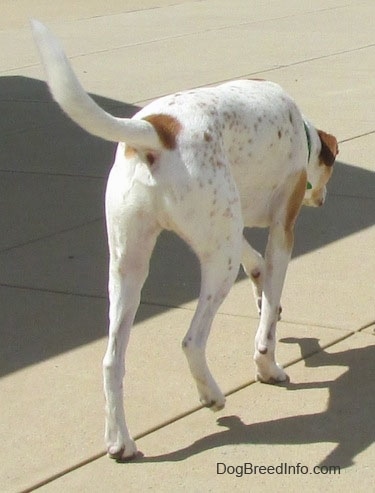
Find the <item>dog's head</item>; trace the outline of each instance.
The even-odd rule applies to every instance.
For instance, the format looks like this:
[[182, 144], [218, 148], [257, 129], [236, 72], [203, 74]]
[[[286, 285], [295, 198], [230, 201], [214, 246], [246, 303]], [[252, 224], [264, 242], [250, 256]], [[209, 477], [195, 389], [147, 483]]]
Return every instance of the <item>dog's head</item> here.
[[332, 174], [334, 162], [339, 151], [337, 141], [335, 137], [321, 130], [317, 130], [317, 137], [316, 142], [311, 143], [311, 153], [307, 169], [307, 187], [304, 198], [303, 203], [305, 205], [314, 207], [318, 207], [323, 205], [325, 201], [327, 191], [326, 186]]

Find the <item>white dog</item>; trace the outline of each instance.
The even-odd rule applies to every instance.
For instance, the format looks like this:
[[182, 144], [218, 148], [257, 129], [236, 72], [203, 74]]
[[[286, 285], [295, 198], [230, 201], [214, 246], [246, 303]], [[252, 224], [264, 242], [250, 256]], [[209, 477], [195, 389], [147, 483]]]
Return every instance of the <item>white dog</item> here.
[[[201, 262], [201, 288], [197, 308], [188, 331], [182, 343], [202, 404], [216, 411], [224, 407], [225, 398], [211, 374], [206, 362], [205, 349], [213, 318], [236, 278], [241, 263], [254, 284], [256, 300], [260, 313], [260, 321], [255, 340], [255, 359], [258, 379], [264, 382], [282, 382], [288, 377], [275, 361], [276, 325], [279, 318], [281, 293], [294, 239], [294, 225], [302, 203], [318, 207], [325, 202], [326, 188], [338, 150], [336, 138], [317, 130], [303, 118], [294, 101], [277, 85], [271, 82], [242, 80], [176, 94], [159, 99], [142, 109], [131, 119], [115, 118], [99, 108], [81, 87], [59, 43], [43, 25], [34, 21], [33, 31], [47, 74], [49, 86], [55, 100], [72, 119], [90, 133], [119, 143], [114, 164], [109, 176], [106, 195], [106, 214], [110, 255], [109, 278], [110, 318], [108, 347], [103, 361], [106, 408], [106, 443], [109, 456], [120, 460], [134, 456], [138, 450], [126, 427], [123, 403], [122, 381], [125, 373], [124, 356], [134, 318], [140, 302], [140, 292], [148, 274], [149, 260], [159, 233], [164, 229], [172, 230], [188, 243]], [[264, 260], [243, 238], [243, 227], [269, 227], [269, 237]]]

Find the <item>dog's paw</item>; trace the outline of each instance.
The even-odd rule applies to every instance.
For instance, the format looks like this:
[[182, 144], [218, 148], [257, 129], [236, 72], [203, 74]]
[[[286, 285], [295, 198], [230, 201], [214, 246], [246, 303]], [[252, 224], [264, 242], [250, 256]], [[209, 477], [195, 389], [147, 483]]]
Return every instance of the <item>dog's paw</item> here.
[[256, 376], [257, 381], [268, 384], [276, 384], [289, 381], [289, 377], [288, 376], [281, 366], [276, 363], [271, 363], [266, 369], [263, 364], [261, 369], [258, 365]]
[[202, 405], [206, 407], [215, 412], [222, 410], [225, 406], [226, 399], [219, 389], [211, 390], [207, 388], [199, 388], [199, 398]]
[[225, 397], [224, 399], [219, 401], [219, 400], [207, 402], [205, 402], [201, 400], [201, 403], [206, 407], [210, 409], [211, 411], [216, 412], [220, 411], [221, 410], [225, 407]]
[[225, 406], [226, 398], [222, 395], [220, 396], [215, 397], [217, 398], [210, 398], [206, 396], [200, 397], [200, 401], [202, 405], [210, 409], [211, 411], [216, 412], [222, 410]]
[[138, 453], [136, 443], [132, 439], [128, 441], [123, 445], [112, 445], [107, 448], [108, 457], [115, 460], [119, 462], [128, 461], [136, 457]]

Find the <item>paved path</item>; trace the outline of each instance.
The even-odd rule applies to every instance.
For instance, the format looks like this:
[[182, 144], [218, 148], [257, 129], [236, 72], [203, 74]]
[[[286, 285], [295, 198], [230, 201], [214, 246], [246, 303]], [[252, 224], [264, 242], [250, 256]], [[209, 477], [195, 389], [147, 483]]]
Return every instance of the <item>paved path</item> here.
[[[260, 2], [253, 0], [99, 0], [72, 2], [2, 0], [0, 10], [0, 222], [2, 234], [0, 240], [0, 492], [14, 492], [35, 490], [36, 486], [43, 492], [182, 491], [370, 491], [374, 484], [375, 262], [375, 181], [374, 0], [298, 0]], [[283, 320], [279, 326], [278, 360], [288, 367], [291, 383], [276, 387], [253, 383], [252, 351], [257, 319], [248, 284], [241, 275], [215, 320], [209, 350], [212, 370], [228, 396], [226, 409], [215, 415], [197, 406], [197, 395], [179, 345], [194, 310], [199, 284], [199, 271], [195, 258], [178, 238], [164, 233], [157, 246], [129, 350], [126, 387], [128, 422], [145, 457], [121, 466], [104, 456], [101, 362], [105, 350], [107, 317], [106, 282], [107, 251], [103, 215], [103, 192], [115, 146], [87, 135], [64, 117], [49, 98], [28, 25], [28, 17], [36, 17], [48, 24], [61, 39], [83, 84], [105, 108], [119, 115], [130, 115], [149, 100], [173, 91], [244, 77], [268, 78], [283, 84], [317, 126], [335, 134], [340, 142], [340, 156], [323, 210], [303, 209], [298, 225], [296, 245], [283, 296]], [[255, 247], [263, 248], [265, 235], [257, 231], [248, 233]], [[328, 466], [341, 466], [341, 475], [336, 472]]]

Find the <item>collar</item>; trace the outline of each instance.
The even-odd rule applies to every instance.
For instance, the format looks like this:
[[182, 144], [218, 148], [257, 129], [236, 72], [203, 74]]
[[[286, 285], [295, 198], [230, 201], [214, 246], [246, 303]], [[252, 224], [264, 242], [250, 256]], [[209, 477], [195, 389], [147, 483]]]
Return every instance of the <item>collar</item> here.
[[[311, 155], [311, 138], [310, 133], [307, 122], [304, 119], [303, 121], [304, 127], [307, 141], [308, 153], [308, 158], [307, 163], [309, 163]], [[312, 186], [310, 182], [308, 180], [307, 182], [306, 189], [308, 190], [312, 189]]]
[[303, 122], [306, 136], [307, 140], [308, 152], [308, 162], [310, 161], [311, 151], [311, 139], [310, 132], [308, 126], [308, 125], [305, 120]]

